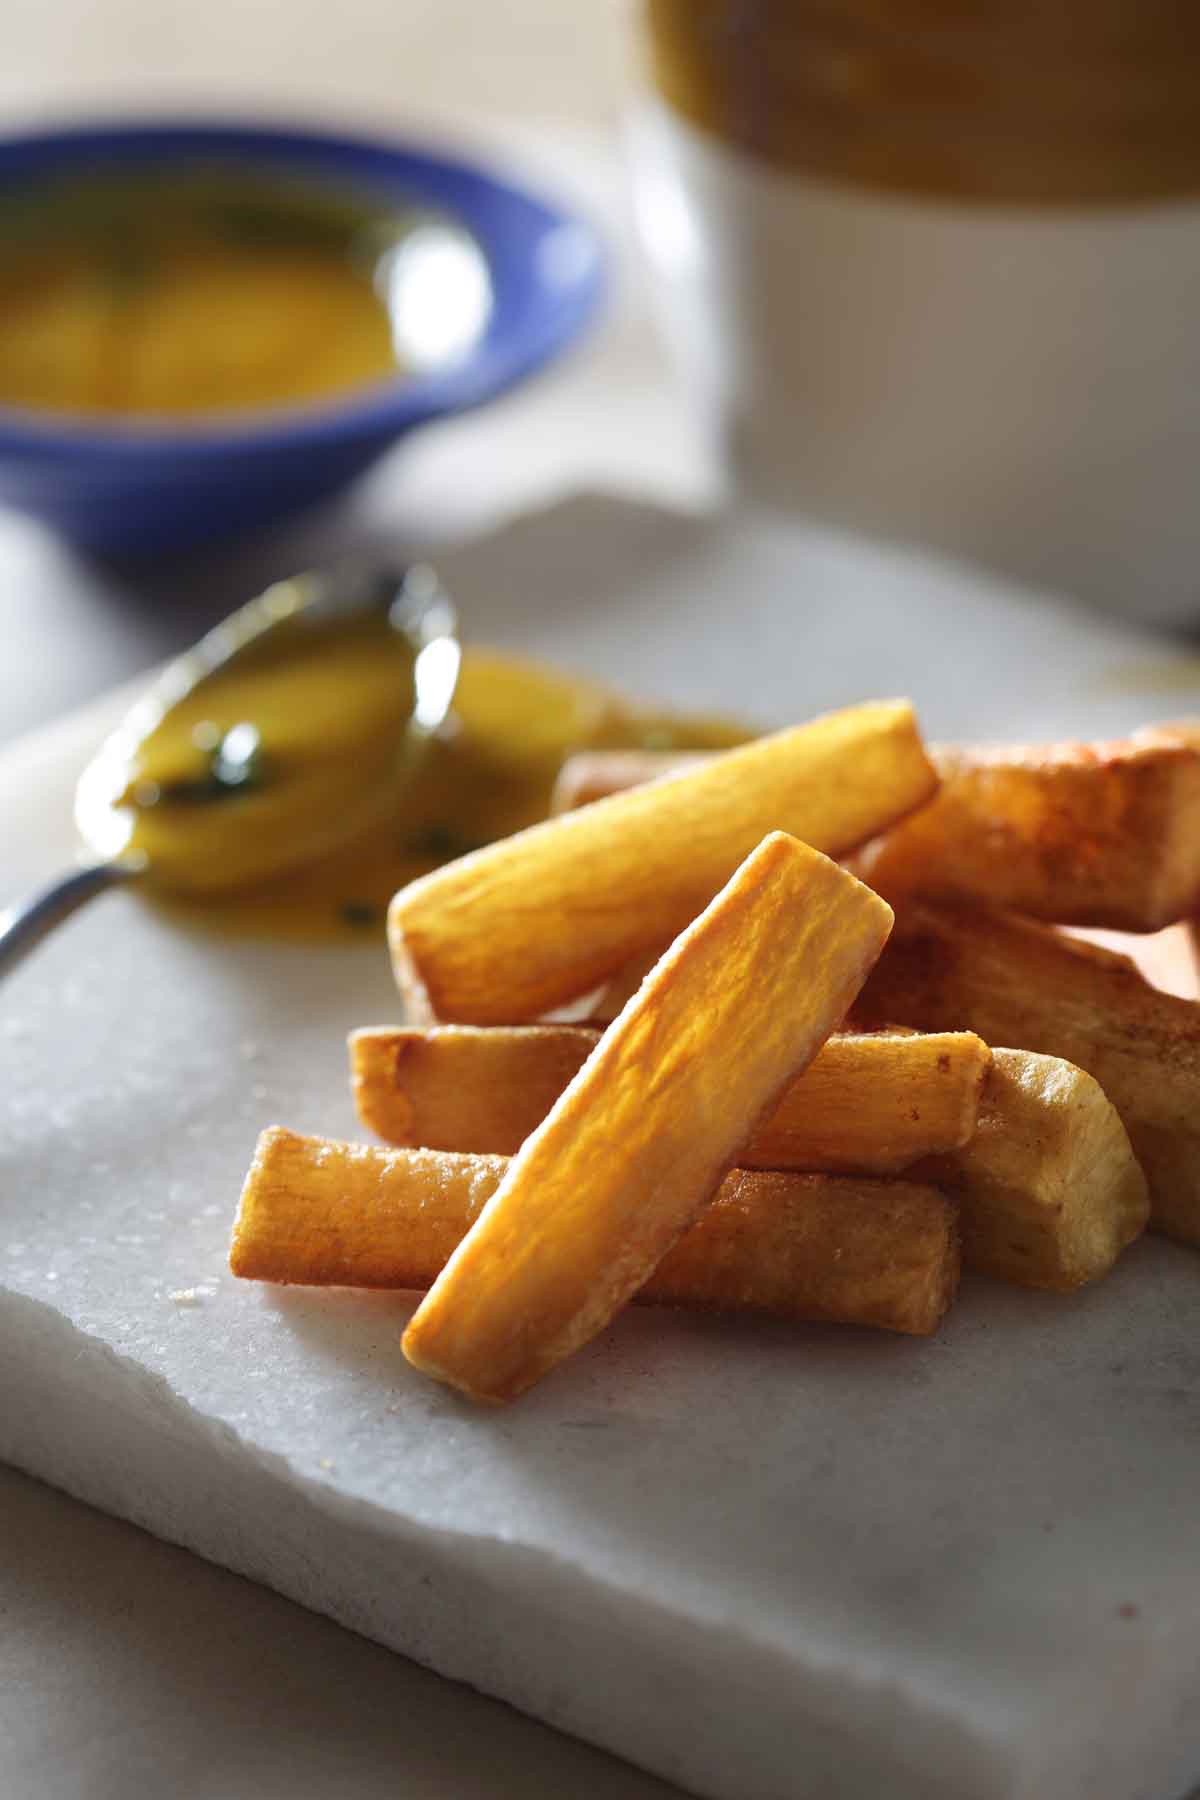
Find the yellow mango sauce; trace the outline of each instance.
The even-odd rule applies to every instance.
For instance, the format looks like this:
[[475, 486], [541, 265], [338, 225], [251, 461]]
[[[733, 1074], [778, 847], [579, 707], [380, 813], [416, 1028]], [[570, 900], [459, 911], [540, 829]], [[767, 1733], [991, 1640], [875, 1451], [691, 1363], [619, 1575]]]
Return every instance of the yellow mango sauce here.
[[[374, 617], [326, 624], [298, 652], [279, 659], [275, 643], [264, 643], [262, 661], [242, 656], [177, 702], [133, 752], [113, 799], [128, 832], [125, 849], [147, 856], [150, 893], [178, 914], [219, 930], [301, 938], [382, 934], [388, 899], [404, 883], [459, 855], [545, 818], [555, 777], [568, 754], [581, 748], [724, 748], [752, 735], [725, 719], [684, 717], [632, 707], [598, 683], [478, 646], [465, 650], [451, 717], [430, 739], [415, 744], [407, 725], [412, 703], [411, 652]], [[212, 758], [225, 735], [249, 721], [259, 737], [245, 776], [214, 795]], [[321, 835], [332, 820], [338, 841], [329, 847]]]
[[183, 165], [159, 173], [97, 174], [45, 182], [0, 200], [0, 405], [94, 418], [181, 419], [311, 404], [402, 373], [380, 264], [421, 215], [402, 216], [331, 189], [231, 168]]

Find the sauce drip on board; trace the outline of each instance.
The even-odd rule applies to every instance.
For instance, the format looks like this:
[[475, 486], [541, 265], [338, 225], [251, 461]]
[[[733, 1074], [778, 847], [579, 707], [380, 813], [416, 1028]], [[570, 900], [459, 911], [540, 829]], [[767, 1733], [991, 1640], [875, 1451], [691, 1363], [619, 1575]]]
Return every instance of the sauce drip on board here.
[[186, 911], [220, 929], [290, 937], [382, 935], [388, 901], [399, 887], [452, 858], [545, 818], [555, 777], [565, 757], [579, 748], [726, 748], [752, 734], [725, 720], [632, 710], [600, 687], [528, 661], [480, 648], [465, 651], [453, 715], [446, 731], [433, 740], [419, 769], [398, 795], [389, 828], [357, 847], [317, 859], [284, 877]]
[[172, 911], [219, 930], [299, 937], [381, 934], [388, 900], [398, 887], [450, 859], [545, 818], [555, 777], [567, 754], [585, 748], [723, 748], [752, 735], [737, 723], [638, 709], [597, 683], [480, 646], [464, 651], [450, 717], [430, 736], [413, 731], [413, 646], [378, 612], [338, 619], [290, 619], [145, 718], [146, 729], [119, 733], [81, 786], [78, 814], [85, 837], [109, 852], [146, 858], [148, 892]]

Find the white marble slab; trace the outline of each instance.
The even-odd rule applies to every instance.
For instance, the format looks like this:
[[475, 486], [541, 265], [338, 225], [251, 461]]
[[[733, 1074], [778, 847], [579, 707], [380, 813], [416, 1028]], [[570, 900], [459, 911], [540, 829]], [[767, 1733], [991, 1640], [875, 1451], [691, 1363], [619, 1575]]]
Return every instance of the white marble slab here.
[[[222, 943], [169, 926], [122, 894], [74, 920], [0, 998], [0, 1456], [545, 1719], [720, 1799], [1169, 1800], [1200, 1770], [1200, 1532], [1197, 1527], [1200, 1260], [1155, 1241], [1138, 1247], [1106, 1286], [1062, 1302], [974, 1280], [932, 1343], [632, 1313], [516, 1408], [483, 1415], [409, 1371], [398, 1351], [404, 1300], [263, 1291], [228, 1279], [223, 1257], [238, 1184], [261, 1124], [349, 1132], [342, 1039], [348, 1027], [396, 1012], [383, 953]], [[693, 704], [718, 702], [772, 721], [871, 693], [913, 691], [936, 734], [1107, 731], [1194, 706], [1195, 670], [1132, 633], [984, 588], [964, 574], [776, 526], [697, 521], [592, 497], [444, 559], [471, 628]], [[0, 817], [12, 880], [64, 852], [63, 803], [80, 751], [79, 733], [61, 733], [0, 763]]]

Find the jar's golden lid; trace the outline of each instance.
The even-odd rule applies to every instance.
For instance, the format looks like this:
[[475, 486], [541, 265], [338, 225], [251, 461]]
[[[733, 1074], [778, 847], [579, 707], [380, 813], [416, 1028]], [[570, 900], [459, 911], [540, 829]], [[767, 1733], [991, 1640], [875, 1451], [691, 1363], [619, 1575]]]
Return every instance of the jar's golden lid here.
[[1159, 200], [1200, 192], [1200, 9], [1172, 0], [899, 0], [647, 0], [654, 75], [664, 97], [694, 124], [773, 164], [879, 189], [908, 191], [949, 199], [1020, 204], [1096, 204]]

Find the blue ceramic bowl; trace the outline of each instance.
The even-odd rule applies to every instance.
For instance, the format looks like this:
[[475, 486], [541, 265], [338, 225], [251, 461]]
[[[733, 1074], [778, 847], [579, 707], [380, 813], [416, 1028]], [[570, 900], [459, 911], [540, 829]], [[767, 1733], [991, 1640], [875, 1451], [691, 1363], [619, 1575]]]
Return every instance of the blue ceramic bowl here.
[[412, 146], [291, 129], [218, 124], [149, 122], [77, 127], [0, 140], [0, 190], [49, 178], [161, 166], [169, 160], [231, 162], [294, 179], [307, 176], [374, 199], [447, 215], [477, 240], [490, 276], [493, 303], [481, 334], [460, 360], [432, 372], [399, 376], [319, 407], [227, 416], [208, 424], [109, 423], [0, 407], [0, 501], [39, 517], [75, 543], [102, 554], [153, 551], [239, 534], [271, 523], [330, 495], [354, 479], [399, 437], [424, 422], [477, 406], [522, 379], [560, 351], [583, 327], [601, 295], [601, 260], [596, 238], [582, 222], [474, 165]]

